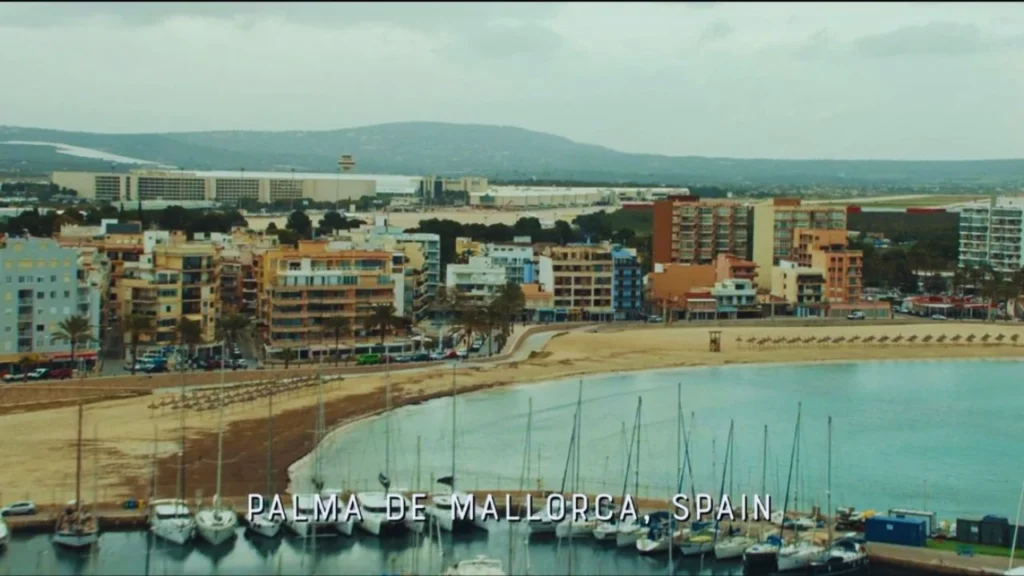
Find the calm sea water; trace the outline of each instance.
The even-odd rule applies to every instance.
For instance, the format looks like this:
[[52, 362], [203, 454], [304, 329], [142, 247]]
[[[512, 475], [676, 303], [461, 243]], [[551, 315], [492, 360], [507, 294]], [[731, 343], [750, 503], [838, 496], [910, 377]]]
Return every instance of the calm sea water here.
[[[1024, 394], [1019, 393], [1022, 363], [1013, 361], [919, 361], [723, 367], [613, 374], [584, 378], [579, 491], [622, 493], [626, 438], [630, 434], [638, 397], [643, 399], [639, 491], [642, 497], [666, 497], [677, 488], [677, 399], [680, 395], [686, 427], [692, 427], [690, 455], [696, 491], [718, 494], [721, 489], [726, 442], [730, 421], [735, 422], [734, 458], [730, 467], [732, 494], [761, 492], [762, 471], [775, 508], [781, 508], [788, 482], [792, 504], [806, 511], [811, 503], [824, 505], [827, 486], [827, 418], [832, 417], [832, 505], [884, 511], [893, 507], [932, 510], [942, 519], [990, 514], [1014, 517], [1024, 471], [1024, 460], [1014, 457], [1024, 436]], [[518, 488], [522, 481], [528, 402], [533, 401], [532, 443], [528, 486], [558, 489], [562, 485], [578, 388], [578, 379], [500, 389], [459, 397], [456, 402], [455, 483], [461, 489]], [[361, 489], [375, 486], [378, 473], [387, 470], [395, 486], [429, 489], [432, 479], [452, 473], [452, 400], [442, 399], [393, 411], [391, 418], [359, 423], [329, 437], [320, 450], [320, 461], [329, 483]], [[798, 405], [803, 402], [799, 457], [791, 482], [788, 478]], [[764, 426], [768, 427], [767, 466], [763, 465]], [[689, 471], [683, 489], [690, 492]], [[635, 490], [631, 471], [630, 492]]]

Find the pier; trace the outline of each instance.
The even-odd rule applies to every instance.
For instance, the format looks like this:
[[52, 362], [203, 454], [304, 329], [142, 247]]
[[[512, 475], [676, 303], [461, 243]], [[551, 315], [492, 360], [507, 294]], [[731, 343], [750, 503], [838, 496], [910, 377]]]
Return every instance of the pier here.
[[[867, 543], [867, 552], [871, 562], [891, 568], [950, 575], [983, 575], [1002, 574], [1007, 568], [1008, 558], [982, 555], [962, 556], [953, 551], [911, 547], [877, 543]], [[92, 508], [102, 531], [131, 531], [148, 529], [146, 502], [139, 501], [140, 509], [126, 509], [114, 503], [100, 503]], [[499, 517], [506, 517], [505, 501], [507, 495], [514, 508], [513, 513], [521, 516], [525, 514], [526, 495], [532, 495], [534, 512], [541, 510], [550, 491], [478, 491], [466, 491], [473, 495], [478, 506], [488, 494], [493, 496]], [[36, 514], [29, 516], [11, 516], [4, 518], [12, 533], [44, 533], [53, 531], [61, 506], [40, 506]], [[759, 539], [769, 531], [778, 530], [778, 526], [765, 522], [737, 522], [721, 522], [723, 531], [733, 526], [744, 532], [749, 530], [751, 537]], [[641, 515], [659, 510], [671, 510], [671, 503], [663, 500], [649, 499], [634, 499], [637, 513]], [[240, 523], [244, 527], [247, 497], [224, 498], [224, 503], [238, 514]], [[820, 528], [803, 532], [823, 545], [827, 539], [827, 529]], [[347, 500], [351, 493], [341, 493], [341, 499]], [[588, 497], [592, 503], [597, 495], [589, 493]], [[198, 507], [194, 501], [190, 501], [193, 510]], [[571, 495], [563, 494], [569, 502]], [[845, 532], [833, 530], [835, 535]], [[793, 517], [802, 515], [794, 512]]]

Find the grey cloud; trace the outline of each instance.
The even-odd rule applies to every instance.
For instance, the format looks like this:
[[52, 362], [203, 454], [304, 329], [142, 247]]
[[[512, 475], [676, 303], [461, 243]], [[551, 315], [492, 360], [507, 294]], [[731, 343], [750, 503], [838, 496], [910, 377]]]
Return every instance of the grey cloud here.
[[720, 18], [715, 20], [705, 28], [701, 35], [699, 42], [701, 44], [711, 43], [731, 36], [734, 30], [731, 24]]
[[127, 2], [84, 2], [80, 3], [9, 3], [0, 5], [0, 27], [46, 27], [60, 25], [72, 25], [97, 18], [132, 26], [158, 25], [176, 17], [188, 17], [246, 21], [261, 17], [277, 18], [306, 25], [344, 27], [373, 23], [385, 24], [410, 29], [427, 30], [439, 28], [453, 28], [486, 22], [514, 15], [518, 20], [535, 21], [548, 17], [561, 7], [561, 2], [539, 3], [418, 3], [356, 2], [336, 3], [294, 2], [242, 2], [236, 3], [214, 2]]
[[469, 29], [454, 35], [454, 42], [448, 49], [466, 50], [467, 55], [482, 56], [488, 59], [504, 59], [533, 56], [540, 58], [539, 62], [556, 57], [561, 50], [566, 47], [564, 39], [545, 25], [517, 23], [515, 24], [493, 24], [477, 29]]
[[854, 42], [854, 49], [860, 54], [871, 57], [887, 57], [931, 55], [940, 56], [955, 56], [980, 53], [1020, 45], [1021, 36], [1003, 38], [986, 35], [976, 25], [947, 22], [934, 22], [924, 25], [907, 26], [887, 33], [864, 36]]

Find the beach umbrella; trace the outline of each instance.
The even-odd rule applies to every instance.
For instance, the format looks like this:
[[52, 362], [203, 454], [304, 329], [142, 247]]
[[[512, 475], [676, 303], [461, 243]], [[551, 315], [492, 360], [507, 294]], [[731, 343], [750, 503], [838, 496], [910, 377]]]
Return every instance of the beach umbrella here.
[[1006, 337], [1005, 334], [1000, 334], [995, 337], [995, 342], [1000, 343], [1000, 344], [1004, 341]]
[[918, 337], [918, 335], [914, 334], [907, 338], [907, 342], [910, 343], [914, 343], [917, 341]]
[[925, 343], [931, 342], [933, 340], [933, 336], [929, 334], [924, 337], [923, 337], [921, 341]]
[[1015, 345], [1016, 345], [1019, 338], [1019, 334], [1012, 334], [1014, 335], [1010, 336], [1010, 339], [1014, 346]]

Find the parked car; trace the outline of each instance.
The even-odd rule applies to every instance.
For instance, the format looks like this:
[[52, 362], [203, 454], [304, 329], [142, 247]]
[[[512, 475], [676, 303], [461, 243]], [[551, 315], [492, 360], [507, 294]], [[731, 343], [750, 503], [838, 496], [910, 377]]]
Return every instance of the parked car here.
[[26, 374], [29, 380], [40, 380], [47, 379], [50, 371], [48, 368], [38, 368]]
[[848, 321], [849, 320], [863, 320], [866, 318], [863, 312], [857, 311], [855, 311], [847, 316]]
[[660, 316], [656, 315], [652, 315], [647, 318], [647, 322], [652, 323], [659, 323], [663, 322], [663, 318]]
[[930, 319], [937, 320], [947, 320], [946, 316], [939, 314], [933, 314]]
[[2, 380], [6, 382], [11, 382], [25, 380], [28, 373], [6, 373], [2, 376]]
[[153, 363], [151, 364], [147, 364], [142, 370], [143, 372], [148, 374], [159, 373], [167, 372], [168, 370], [166, 363]]
[[0, 515], [7, 516], [33, 515], [37, 513], [36, 505], [30, 501], [18, 501], [20, 502], [15, 502], [1, 509], [0, 510]]
[[74, 370], [69, 368], [58, 368], [56, 369], [52, 369], [48, 375], [49, 378], [54, 379], [68, 379], [74, 377]]
[[426, 352], [417, 352], [419, 353], [411, 354], [410, 358], [412, 362], [423, 362], [431, 360], [431, 355]]
[[247, 368], [247, 363], [245, 359], [240, 357], [236, 357], [232, 362], [232, 368], [243, 369]]
[[482, 341], [477, 339], [472, 342], [469, 348], [470, 352], [477, 352], [481, 349], [483, 345]]
[[446, 353], [444, 352], [436, 351], [429, 354], [430, 360], [434, 361], [438, 361], [442, 360], [446, 358]]

